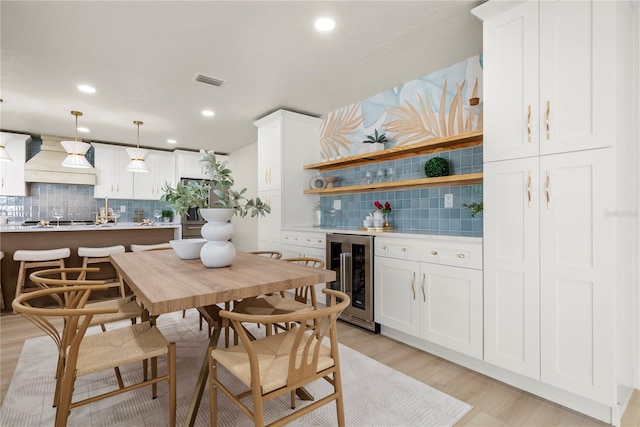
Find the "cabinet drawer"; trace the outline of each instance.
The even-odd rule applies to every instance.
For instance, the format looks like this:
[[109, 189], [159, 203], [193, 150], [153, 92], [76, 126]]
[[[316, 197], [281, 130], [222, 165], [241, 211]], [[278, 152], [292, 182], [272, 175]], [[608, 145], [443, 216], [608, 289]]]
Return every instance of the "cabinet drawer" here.
[[375, 255], [392, 258], [411, 260], [419, 261], [421, 258], [420, 254], [425, 250], [425, 242], [415, 240], [411, 240], [390, 238], [385, 238], [377, 237], [375, 240]]
[[483, 253], [481, 244], [463, 243], [441, 242], [428, 241], [425, 248], [420, 261], [437, 264], [469, 268], [474, 269], [482, 269], [482, 257]]
[[302, 246], [322, 249], [324, 250], [326, 246], [326, 235], [323, 233], [306, 233], [290, 232], [284, 231], [282, 234], [282, 239], [283, 243]]

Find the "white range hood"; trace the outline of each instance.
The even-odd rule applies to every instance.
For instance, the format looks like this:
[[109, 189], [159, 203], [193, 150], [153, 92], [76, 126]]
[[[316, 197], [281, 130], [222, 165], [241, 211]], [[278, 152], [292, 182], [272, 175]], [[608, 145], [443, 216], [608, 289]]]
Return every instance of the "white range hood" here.
[[96, 181], [95, 171], [93, 167], [84, 169], [72, 168], [65, 167], [61, 165], [62, 161], [66, 158], [67, 154], [59, 141], [70, 139], [60, 137], [41, 135], [42, 141], [41, 151], [25, 163], [25, 181], [29, 183], [42, 183], [65, 184], [88, 185], [95, 185]]

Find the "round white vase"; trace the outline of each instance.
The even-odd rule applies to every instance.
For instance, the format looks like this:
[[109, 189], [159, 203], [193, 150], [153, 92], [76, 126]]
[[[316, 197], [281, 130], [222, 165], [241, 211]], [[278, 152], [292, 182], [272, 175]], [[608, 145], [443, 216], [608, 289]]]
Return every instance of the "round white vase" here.
[[235, 209], [208, 208], [208, 209], [199, 209], [201, 216], [208, 222], [202, 226], [201, 234], [207, 241], [200, 250], [200, 258], [202, 262], [206, 267], [215, 268], [226, 267], [231, 265], [236, 256], [236, 251], [234, 246], [229, 240], [233, 235], [233, 225], [229, 222], [235, 213]]

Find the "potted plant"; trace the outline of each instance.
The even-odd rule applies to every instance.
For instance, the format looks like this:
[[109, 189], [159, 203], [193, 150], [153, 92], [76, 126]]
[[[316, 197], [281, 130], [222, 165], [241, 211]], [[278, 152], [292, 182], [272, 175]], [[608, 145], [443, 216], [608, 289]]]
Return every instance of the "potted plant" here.
[[162, 216], [164, 220], [164, 222], [171, 222], [173, 218], [173, 211], [171, 210], [165, 209], [167, 210], [162, 210]]
[[386, 138], [386, 133], [378, 133], [378, 130], [375, 130], [374, 134], [366, 136], [366, 139], [362, 143], [373, 144], [370, 146], [374, 149], [369, 151], [377, 151], [385, 148], [383, 144], [390, 141]]
[[[227, 162], [218, 162], [213, 151], [200, 150], [203, 155], [201, 160], [210, 182], [202, 181], [198, 182], [192, 181], [185, 185], [178, 183], [175, 188], [165, 183], [162, 189], [164, 193], [159, 200], [169, 203], [174, 209], [178, 215], [184, 215], [191, 207], [198, 207], [201, 215], [207, 222], [202, 228], [202, 236], [207, 240], [200, 252], [200, 257], [204, 265], [208, 267], [225, 267], [231, 264], [235, 258], [235, 249], [229, 240], [233, 234], [233, 228], [230, 221], [234, 214], [243, 217], [249, 214], [253, 217], [270, 213], [270, 207], [258, 198], [249, 200], [245, 195], [247, 188], [237, 191], [233, 190], [234, 181], [231, 170], [227, 168]], [[214, 197], [210, 197], [213, 192]]]

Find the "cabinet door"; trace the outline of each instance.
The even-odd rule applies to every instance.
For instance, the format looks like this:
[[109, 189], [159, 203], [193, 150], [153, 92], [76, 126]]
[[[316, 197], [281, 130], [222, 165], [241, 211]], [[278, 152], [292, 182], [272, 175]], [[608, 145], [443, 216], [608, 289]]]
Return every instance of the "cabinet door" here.
[[149, 169], [149, 173], [138, 173], [134, 175], [134, 198], [140, 200], [158, 200], [162, 194], [162, 188], [166, 182], [175, 186], [175, 161], [173, 155], [169, 153], [159, 152], [150, 152], [145, 160]]
[[0, 161], [0, 196], [26, 196], [26, 188], [24, 174], [24, 167], [26, 156], [26, 141], [29, 137], [29, 135], [1, 132], [2, 142], [13, 161], [11, 162]]
[[272, 250], [281, 251], [281, 195], [279, 191], [269, 191], [267, 192], [259, 192], [258, 196], [271, 207], [271, 213], [262, 217], [258, 216], [258, 242], [259, 250]]
[[616, 87], [616, 10], [618, 2], [588, 1], [571, 2], [557, 1], [540, 1], [540, 108], [539, 121], [541, 154], [556, 153], [611, 146], [615, 138]]
[[114, 181], [114, 190], [113, 197], [116, 197], [120, 199], [132, 199], [134, 192], [134, 173], [126, 171], [126, 169], [130, 161], [129, 156], [123, 148], [118, 147], [113, 150], [114, 158], [113, 165], [114, 169], [113, 173]]
[[484, 22], [483, 31], [483, 75], [484, 95], [483, 130], [484, 136], [483, 153], [485, 161], [490, 161], [533, 156], [538, 155], [538, 130], [536, 125], [538, 118], [538, 3], [530, 1], [513, 8], [498, 16]]
[[539, 199], [537, 189], [539, 185], [539, 159], [532, 158], [488, 163], [484, 165], [484, 285], [484, 357], [485, 361], [535, 379], [540, 379], [539, 248]]
[[264, 191], [273, 190], [281, 188], [281, 134], [282, 126], [279, 120], [262, 127], [258, 129], [258, 191]]
[[483, 309], [482, 271], [463, 268], [424, 263], [421, 263], [420, 282], [418, 297], [421, 303], [420, 316], [420, 336], [424, 339], [445, 347], [482, 360], [483, 340], [482, 313]]
[[541, 343], [541, 380], [547, 383], [600, 402], [606, 402], [611, 390], [615, 389], [614, 354], [615, 334], [610, 325], [615, 314], [615, 277], [611, 276], [612, 266], [615, 262], [613, 227], [616, 218], [607, 216], [606, 211], [614, 206], [614, 174], [612, 168], [612, 148], [543, 157], [540, 161], [541, 174], [545, 177], [540, 189], [544, 202], [540, 209], [541, 243], [540, 253]]
[[418, 262], [376, 256], [374, 264], [374, 317], [377, 323], [403, 332], [418, 337], [420, 333], [420, 322], [419, 285], [418, 280], [419, 266]]
[[115, 186], [115, 151], [95, 144], [94, 145], [94, 156], [96, 179], [96, 183], [94, 187], [94, 197], [97, 198], [113, 197]]

